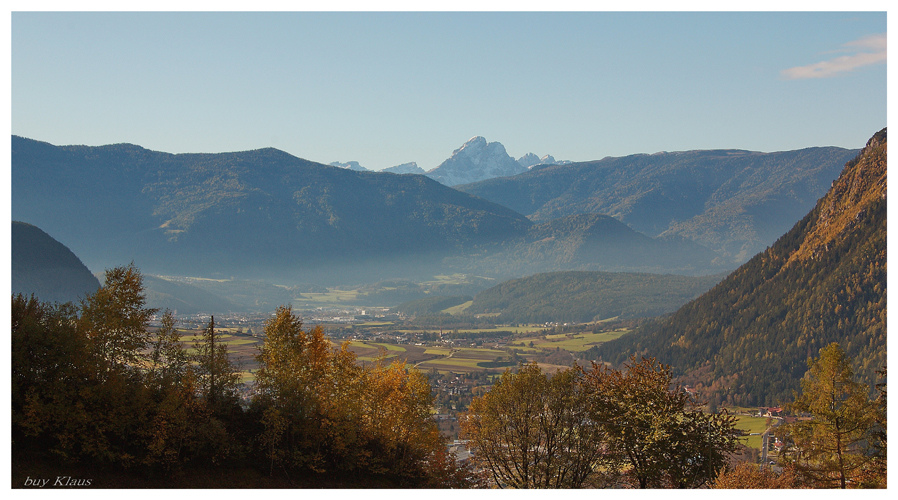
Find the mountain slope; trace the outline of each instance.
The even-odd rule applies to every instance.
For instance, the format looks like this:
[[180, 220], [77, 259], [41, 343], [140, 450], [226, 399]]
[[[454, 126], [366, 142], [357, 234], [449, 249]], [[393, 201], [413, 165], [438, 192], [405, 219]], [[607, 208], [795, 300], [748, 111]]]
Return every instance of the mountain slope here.
[[53, 145], [14, 136], [12, 140], [12, 216], [40, 225], [63, 238], [86, 261], [99, 268], [134, 261], [144, 272], [157, 274], [254, 275], [284, 276], [284, 272], [304, 272], [320, 266], [365, 260], [390, 259], [410, 255], [449, 255], [462, 247], [499, 241], [524, 234], [532, 223], [523, 216], [501, 206], [448, 188], [423, 176], [359, 172], [312, 163], [275, 149], [213, 154], [167, 154], [125, 144], [98, 147]]
[[540, 323], [552, 321], [567, 322], [590, 322], [614, 317], [629, 318], [653, 316], [668, 313], [712, 287], [722, 276], [687, 277], [683, 276], [633, 273], [620, 273], [568, 271], [538, 274], [524, 278], [507, 281], [477, 294], [472, 305], [465, 310], [465, 314], [500, 313], [496, 321], [514, 323]]
[[731, 402], [744, 405], [781, 403], [790, 399], [807, 367], [805, 361], [831, 342], [838, 342], [855, 361], [857, 374], [870, 385], [876, 381], [874, 371], [886, 364], [886, 129], [877, 133], [855, 159], [848, 162], [828, 193], [817, 204], [812, 211], [766, 251], [755, 256], [709, 292], [678, 310], [672, 317], [597, 348], [603, 360], [619, 363], [631, 354], [655, 356], [684, 373], [699, 374], [714, 382], [710, 389]]
[[538, 223], [578, 213], [599, 213], [613, 216], [635, 230], [650, 236], [677, 236], [693, 240], [723, 254], [731, 263], [740, 264], [769, 245], [811, 209], [818, 198], [824, 194], [845, 163], [858, 152], [830, 147], [783, 152], [763, 153], [735, 150], [693, 151], [639, 155], [566, 165], [536, 166], [524, 173], [510, 177], [497, 178], [455, 187], [460, 190], [508, 207]]
[[33, 294], [43, 302], [73, 302], [95, 292], [100, 287], [100, 283], [71, 250], [37, 227], [30, 224], [13, 221], [11, 237], [11, 271], [12, 293], [21, 293], [27, 296]]
[[162, 310], [169, 309], [180, 315], [204, 313], [209, 314], [222, 314], [230, 312], [242, 312], [248, 310], [241, 305], [203, 289], [189, 284], [170, 280], [152, 275], [144, 274], [143, 281], [148, 307]]
[[539, 273], [568, 270], [621, 272], [670, 273], [691, 275], [712, 274], [728, 269], [714, 252], [691, 241], [675, 238], [651, 238], [630, 228], [625, 224], [609, 216], [597, 214], [580, 214], [560, 218], [532, 226], [523, 237], [511, 240], [494, 249], [460, 264], [459, 271], [463, 272], [501, 277], [518, 277]]

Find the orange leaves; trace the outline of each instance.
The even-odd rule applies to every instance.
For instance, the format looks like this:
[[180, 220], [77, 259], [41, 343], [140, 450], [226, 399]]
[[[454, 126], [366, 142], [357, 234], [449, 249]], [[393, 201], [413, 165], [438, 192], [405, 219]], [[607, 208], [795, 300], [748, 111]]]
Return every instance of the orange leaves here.
[[333, 348], [319, 326], [306, 332], [289, 307], [280, 307], [266, 325], [266, 341], [257, 357], [261, 365], [256, 377], [258, 394], [255, 401], [264, 407], [262, 442], [272, 470], [278, 461], [300, 468], [304, 467], [320, 472], [330, 470], [363, 470], [369, 473], [403, 475], [423, 468], [425, 459], [441, 446], [436, 426], [430, 417], [431, 397], [426, 377], [402, 363], [384, 364], [380, 362], [370, 367], [361, 367], [345, 342], [338, 350]]

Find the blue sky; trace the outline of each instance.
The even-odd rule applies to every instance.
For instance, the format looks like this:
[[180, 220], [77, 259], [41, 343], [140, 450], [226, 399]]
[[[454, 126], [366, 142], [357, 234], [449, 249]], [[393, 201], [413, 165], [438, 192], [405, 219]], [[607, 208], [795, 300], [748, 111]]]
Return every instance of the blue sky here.
[[660, 151], [729, 148], [776, 152], [813, 146], [860, 147], [886, 123], [886, 12], [293, 12], [289, 13], [13, 12], [11, 16], [11, 132], [55, 144], [99, 145], [126, 142], [165, 152], [220, 152], [272, 147], [321, 163], [355, 160], [373, 171], [415, 160], [425, 171], [435, 167], [473, 135], [501, 142], [515, 159], [529, 152], [577, 161]]

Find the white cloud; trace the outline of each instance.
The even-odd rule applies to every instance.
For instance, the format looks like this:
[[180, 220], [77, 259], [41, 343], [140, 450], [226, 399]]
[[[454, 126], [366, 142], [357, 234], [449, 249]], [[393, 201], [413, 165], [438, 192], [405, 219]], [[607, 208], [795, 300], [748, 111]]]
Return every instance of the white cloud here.
[[787, 79], [824, 78], [835, 76], [845, 72], [849, 72], [862, 67], [886, 62], [887, 56], [887, 43], [886, 33], [870, 35], [844, 44], [843, 52], [852, 52], [851, 54], [805, 66], [795, 67], [783, 70], [780, 75]]

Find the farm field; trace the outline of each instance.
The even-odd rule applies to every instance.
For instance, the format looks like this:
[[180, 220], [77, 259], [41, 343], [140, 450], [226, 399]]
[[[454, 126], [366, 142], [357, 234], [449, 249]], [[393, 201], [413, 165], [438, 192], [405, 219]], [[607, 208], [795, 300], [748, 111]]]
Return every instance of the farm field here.
[[538, 337], [518, 339], [508, 345], [517, 348], [530, 347], [531, 341], [534, 349], [554, 349], [557, 347], [574, 352], [580, 352], [588, 350], [593, 345], [603, 343], [618, 338], [630, 330], [623, 329], [610, 332], [567, 334], [560, 334], [548, 335], [544, 338]]
[[[357, 357], [359, 363], [372, 363], [380, 359], [389, 362], [400, 359], [422, 371], [436, 370], [445, 373], [451, 372], [464, 373], [485, 371], [499, 375], [511, 366], [511, 357], [508, 351], [489, 347], [459, 347], [414, 345], [354, 340], [349, 343], [349, 348]], [[573, 352], [583, 352], [593, 345], [616, 338], [624, 334], [626, 329], [612, 332], [594, 333], [560, 334], [528, 337], [511, 342], [507, 345], [525, 359], [559, 348]], [[262, 339], [245, 334], [235, 328], [216, 328], [217, 336], [227, 347], [233, 361], [241, 373], [242, 382], [251, 382], [258, 367], [255, 357], [259, 352]], [[523, 334], [541, 332], [544, 325], [526, 325], [522, 326], [503, 326], [481, 329], [458, 330], [465, 333], [487, 333], [507, 331]], [[181, 330], [183, 346], [192, 353], [194, 343], [202, 338], [202, 330], [198, 329]], [[564, 367], [540, 364], [544, 370], [553, 371]], [[429, 330], [409, 329], [398, 332], [409, 333], [418, 333]], [[339, 347], [339, 342], [333, 341], [334, 348]]]
[[[748, 447], [753, 448], [760, 449], [762, 444], [762, 438], [761, 434], [767, 429], [767, 418], [763, 417], [752, 417], [739, 415], [737, 418], [736, 428], [745, 431], [746, 435], [740, 438], [740, 442]], [[748, 434], [759, 434], [753, 436]]]
[[349, 303], [356, 300], [359, 294], [358, 290], [330, 290], [326, 293], [300, 293], [296, 298], [298, 303], [304, 306], [315, 305], [341, 305], [345, 303]]
[[473, 304], [473, 301], [468, 301], [461, 304], [443, 310], [442, 312], [448, 314], [455, 315], [459, 314], [465, 310]]
[[[444, 329], [441, 331], [445, 334], [450, 332], [467, 333], [465, 334], [476, 333], [510, 332], [517, 334], [537, 333], [546, 328], [542, 325], [526, 325], [522, 326], [500, 326], [489, 328], [461, 329]], [[411, 329], [401, 329], [396, 331], [400, 333], [439, 333], [440, 329], [409, 328]]]

